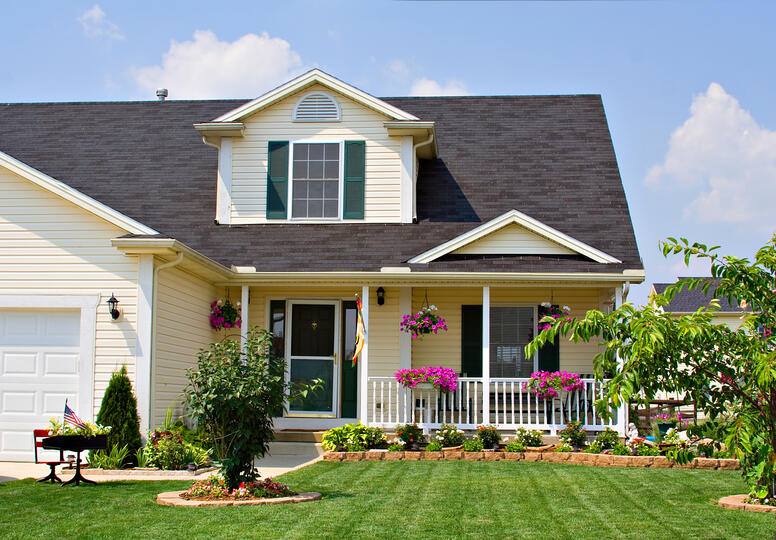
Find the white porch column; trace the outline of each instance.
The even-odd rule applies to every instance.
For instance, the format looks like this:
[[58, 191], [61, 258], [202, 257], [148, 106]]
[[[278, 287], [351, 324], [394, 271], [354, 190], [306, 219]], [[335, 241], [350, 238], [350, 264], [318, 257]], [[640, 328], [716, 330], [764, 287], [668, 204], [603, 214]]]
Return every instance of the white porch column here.
[[488, 286], [483, 286], [482, 313], [482, 368], [483, 390], [483, 424], [490, 424], [489, 406], [490, 392], [490, 374], [489, 370], [490, 362], [490, 349], [489, 345], [490, 339], [489, 329], [490, 325], [490, 291]]
[[[411, 369], [412, 356], [412, 348], [411, 335], [407, 332], [399, 332], [400, 358], [400, 369]], [[411, 313], [412, 309], [412, 287], [401, 287], [399, 290], [399, 311], [402, 316]]]
[[152, 368], [151, 363], [152, 341], [152, 326], [153, 316], [152, 309], [154, 294], [154, 256], [150, 254], [143, 254], [138, 257], [137, 312], [137, 331], [135, 389], [138, 405], [138, 412], [140, 419], [140, 430], [144, 435], [150, 427], [151, 411]]
[[370, 328], [369, 321], [369, 308], [370, 290], [369, 286], [363, 286], [361, 298], [362, 302], [362, 314], [365, 331], [364, 345], [361, 352], [358, 364], [359, 374], [359, 381], [360, 381], [358, 394], [359, 400], [359, 409], [358, 416], [361, 422], [366, 424], [368, 418], [367, 414], [368, 410], [368, 355], [369, 333]]
[[[621, 436], [625, 436], [627, 428], [628, 416], [628, 403], [623, 403], [617, 411], [617, 423], [616, 430], [619, 432]], [[623, 287], [620, 285], [615, 288], [615, 303], [614, 308], [617, 309], [623, 305]], [[621, 368], [624, 363], [617, 354], [618, 363]]]
[[241, 339], [241, 348], [245, 349], [248, 334], [249, 324], [249, 285], [243, 285], [241, 291], [241, 327], [240, 331]]

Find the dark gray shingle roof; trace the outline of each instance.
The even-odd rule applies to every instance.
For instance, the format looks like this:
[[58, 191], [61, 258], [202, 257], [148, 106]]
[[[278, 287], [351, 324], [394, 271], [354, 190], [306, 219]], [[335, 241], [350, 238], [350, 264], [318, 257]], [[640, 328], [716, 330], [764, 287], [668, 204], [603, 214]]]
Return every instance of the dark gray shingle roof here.
[[253, 265], [260, 271], [372, 270], [397, 265], [514, 208], [577, 239], [622, 260], [622, 264], [603, 265], [583, 257], [520, 256], [460, 258], [450, 257], [412, 268], [419, 271], [610, 272], [642, 268], [604, 111], [599, 95], [572, 96], [385, 98], [388, 102], [426, 120], [436, 121], [439, 157], [419, 164], [418, 224], [336, 224], [328, 225], [280, 224], [232, 226], [214, 225], [217, 158], [216, 149], [205, 146], [192, 124], [213, 119], [245, 102], [239, 100], [91, 103], [0, 104], [0, 150], [166, 235], [182, 242], [225, 265]]
[[[689, 313], [697, 311], [701, 307], [708, 307], [710, 301], [716, 297], [714, 293], [716, 288], [713, 285], [705, 295], [703, 291], [700, 287], [692, 290], [685, 288], [680, 292], [676, 294], [670, 303], [664, 307], [664, 311], [679, 313]], [[742, 311], [738, 305], [731, 305], [726, 298], [718, 298], [720, 307], [719, 312], [740, 313]], [[662, 294], [671, 283], [656, 283], [652, 285], [658, 294]], [[713, 282], [719, 283], [719, 281], [709, 277], [707, 279]]]

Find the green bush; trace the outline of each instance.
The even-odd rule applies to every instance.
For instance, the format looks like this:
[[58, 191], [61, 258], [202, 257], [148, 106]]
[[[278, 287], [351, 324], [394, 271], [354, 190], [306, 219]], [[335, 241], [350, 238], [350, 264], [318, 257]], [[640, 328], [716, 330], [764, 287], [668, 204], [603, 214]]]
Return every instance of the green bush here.
[[200, 467], [209, 462], [211, 450], [201, 448], [184, 440], [174, 433], [168, 431], [164, 432], [154, 431], [148, 439], [143, 455], [149, 465], [165, 470], [185, 470], [190, 462]]
[[599, 433], [595, 440], [597, 442], [601, 445], [602, 449], [611, 449], [615, 447], [621, 440], [619, 433], [611, 428], [607, 427], [603, 432]]
[[366, 446], [363, 444], [359, 442], [353, 442], [346, 447], [347, 452], [362, 452], [367, 450]]
[[477, 439], [465, 441], [463, 443], [463, 450], [467, 452], [479, 452], [483, 450], [483, 444], [481, 440]]
[[465, 438], [464, 432], [458, 428], [453, 424], [443, 424], [436, 434], [435, 439], [441, 443], [443, 447], [453, 447], [461, 445]]
[[528, 446], [535, 447], [543, 445], [543, 432], [539, 430], [529, 430], [523, 427], [521, 427], [516, 430], [515, 441], [523, 444], [528, 447]]
[[425, 441], [425, 437], [421, 429], [415, 423], [409, 424], [401, 425], [396, 428], [396, 434], [399, 439], [404, 444], [406, 448], [415, 444], [419, 444]]
[[524, 452], [526, 448], [524, 444], [517, 442], [514, 441], [507, 444], [506, 444], [505, 448], [506, 452]]
[[585, 453], [598, 454], [600, 454], [603, 450], [601, 444], [596, 441], [593, 441], [584, 451]]
[[443, 448], [442, 444], [438, 441], [432, 441], [426, 446], [425, 451], [428, 452], [437, 452], [442, 450]]
[[497, 446], [501, 439], [501, 436], [495, 426], [489, 425], [479, 425], [477, 429], [476, 437], [481, 441], [484, 447], [489, 449]]
[[570, 443], [566, 442], [562, 442], [560, 445], [555, 448], [555, 452], [566, 453], [572, 452], [574, 451], [574, 447], [572, 447]]
[[659, 456], [661, 451], [655, 446], [648, 445], [642, 442], [637, 445], [636, 450], [636, 454], [639, 456]]
[[393, 443], [388, 446], [387, 450], [392, 452], [403, 451], [404, 449], [403, 445], [402, 444], [397, 442], [398, 443]]
[[129, 452], [127, 446], [125, 445], [121, 447], [114, 446], [109, 453], [103, 450], [94, 452], [90, 457], [89, 463], [92, 467], [112, 470], [123, 469], [127, 460]]
[[579, 448], [584, 447], [586, 443], [586, 434], [585, 430], [581, 428], [582, 422], [580, 421], [574, 421], [567, 423], [566, 427], [558, 432], [558, 436], [561, 441], [569, 443], [571, 446]]
[[107, 388], [103, 396], [100, 409], [96, 419], [98, 424], [112, 427], [108, 435], [106, 453], [110, 454], [113, 448], [127, 446], [127, 451], [123, 465], [135, 464], [135, 454], [142, 445], [140, 432], [136, 398], [132, 390], [132, 386], [127, 373], [126, 367], [122, 366], [119, 371], [113, 373]]
[[613, 446], [611, 453], [613, 455], [631, 455], [630, 451], [626, 445], [620, 442], [619, 442]]
[[367, 449], [374, 448], [385, 448], [386, 444], [385, 435], [382, 429], [375, 427], [368, 427], [359, 422], [354, 424], [347, 424], [343, 426], [327, 430], [322, 437], [322, 447], [326, 450], [330, 451], [335, 450], [340, 446], [347, 448], [355, 444], [359, 444], [363, 446]]

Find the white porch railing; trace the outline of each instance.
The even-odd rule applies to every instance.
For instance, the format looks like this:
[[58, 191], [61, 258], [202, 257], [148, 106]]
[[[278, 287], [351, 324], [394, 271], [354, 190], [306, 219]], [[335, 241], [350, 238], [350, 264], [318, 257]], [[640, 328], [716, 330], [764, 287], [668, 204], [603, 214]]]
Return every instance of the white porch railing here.
[[613, 414], [611, 420], [603, 420], [593, 402], [603, 396], [606, 381], [601, 383], [589, 378], [581, 379], [584, 388], [574, 392], [564, 394], [563, 399], [543, 400], [523, 388], [529, 378], [491, 378], [486, 385], [482, 378], [458, 378], [458, 390], [450, 393], [440, 392], [436, 389], [409, 389], [402, 386], [392, 377], [369, 377], [367, 390], [369, 405], [365, 421], [368, 425], [389, 428], [402, 424], [415, 422], [424, 429], [437, 429], [444, 423], [452, 423], [463, 429], [473, 429], [482, 424], [493, 424], [502, 429], [513, 429], [520, 427], [549, 431], [553, 434], [570, 421], [581, 421], [584, 429], [598, 432], [608, 427], [624, 431], [624, 426], [617, 426], [617, 413]]

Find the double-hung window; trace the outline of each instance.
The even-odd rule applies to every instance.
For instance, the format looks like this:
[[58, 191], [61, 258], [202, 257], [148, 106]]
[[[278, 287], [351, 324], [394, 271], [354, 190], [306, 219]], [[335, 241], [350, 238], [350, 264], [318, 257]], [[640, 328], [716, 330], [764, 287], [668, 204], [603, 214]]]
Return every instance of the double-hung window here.
[[337, 219], [340, 214], [340, 165], [341, 145], [337, 143], [292, 143], [292, 208], [291, 217], [298, 219]]

